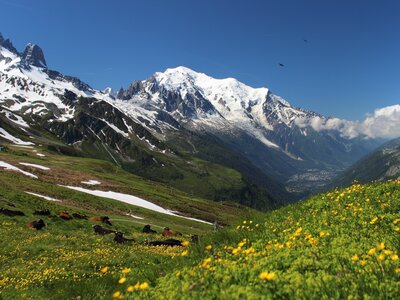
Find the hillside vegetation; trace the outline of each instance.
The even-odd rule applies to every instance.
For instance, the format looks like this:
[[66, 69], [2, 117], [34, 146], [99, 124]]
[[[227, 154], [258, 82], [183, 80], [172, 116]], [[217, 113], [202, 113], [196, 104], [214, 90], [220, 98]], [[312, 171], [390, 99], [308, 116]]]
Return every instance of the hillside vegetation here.
[[[126, 297], [133, 299], [139, 296], [144, 299], [313, 299], [396, 299], [400, 293], [400, 263], [399, 258], [400, 242], [400, 180], [368, 185], [355, 184], [345, 190], [337, 190], [314, 197], [306, 201], [268, 213], [261, 219], [245, 220], [233, 230], [224, 231], [214, 236], [211, 243], [191, 248], [183, 253], [189, 266], [181, 270], [173, 272], [158, 280], [156, 284], [143, 291], [129, 278], [124, 284], [116, 284], [114, 298]], [[126, 291], [132, 283], [134, 292]]]
[[[0, 299], [109, 299], [120, 271], [127, 265], [135, 271], [131, 278], [147, 282], [153, 286], [157, 278], [186, 265], [186, 261], [180, 258], [182, 247], [169, 248], [148, 246], [145, 242], [164, 239], [161, 235], [164, 226], [168, 226], [183, 233], [179, 240], [188, 241], [193, 233], [204, 237], [213, 231], [213, 226], [199, 221], [165, 214], [114, 200], [95, 196], [66, 188], [65, 186], [82, 186], [87, 189], [119, 192], [140, 197], [185, 216], [212, 222], [216, 221], [224, 226], [238, 222], [247, 215], [257, 212], [229, 202], [216, 202], [194, 197], [173, 188], [135, 176], [110, 163], [92, 159], [59, 155], [38, 146], [29, 148], [10, 145], [0, 153], [0, 161], [9, 164], [38, 177], [34, 177], [0, 167], [0, 208], [16, 211], [21, 211], [26, 215], [11, 217], [0, 213]], [[91, 216], [109, 216], [113, 226], [97, 223], [106, 228], [123, 232], [125, 237], [135, 239], [135, 242], [120, 245], [113, 242], [114, 234], [102, 236], [95, 235], [92, 228], [95, 223], [88, 220], [74, 218], [69, 221], [62, 220], [57, 214], [63, 211]], [[46, 225], [42, 230], [37, 231], [26, 226], [30, 221], [43, 219]], [[150, 224], [158, 233], [149, 235], [141, 232], [144, 224]], [[51, 212], [51, 216], [42, 216], [34, 215], [34, 210], [47, 210]], [[97, 180], [100, 184], [92, 186], [83, 183], [92, 180]], [[51, 201], [28, 193], [49, 197]]]
[[[394, 299], [400, 294], [400, 180], [365, 185], [355, 184], [348, 188], [318, 195], [305, 201], [266, 213], [262, 213], [226, 202], [220, 203], [191, 197], [179, 191], [132, 175], [108, 163], [89, 159], [65, 157], [36, 148], [46, 157], [38, 157], [32, 149], [14, 148], [0, 154], [0, 159], [37, 175], [36, 179], [11, 171], [0, 170], [0, 207], [23, 211], [25, 216], [10, 217], [0, 214], [0, 223], [2, 242], [0, 249], [0, 299], [264, 299], [329, 299]], [[141, 196], [163, 206], [182, 212], [189, 216], [225, 224], [224, 228], [214, 233], [211, 225], [174, 216], [164, 215], [131, 205], [70, 190], [56, 184], [73, 185], [89, 179], [99, 180], [103, 184], [91, 188], [120, 191]], [[91, 221], [75, 219], [66, 222], [55, 215], [61, 211], [76, 212], [88, 215], [109, 215], [114, 226], [103, 226], [124, 232], [126, 237], [136, 241], [121, 245], [113, 242], [113, 234], [102, 236], [94, 235]], [[185, 246], [169, 247], [151, 247], [145, 241], [162, 239], [160, 232], [165, 225], [184, 233], [180, 238]], [[43, 218], [47, 226], [38, 232], [27, 227], [27, 222]], [[51, 168], [48, 172], [17, 164], [21, 161], [43, 165]], [[158, 234], [147, 235], [141, 232], [143, 224], [151, 223]], [[26, 193], [33, 192], [62, 200], [61, 202], [48, 201]], [[52, 216], [32, 216], [35, 209], [50, 209]], [[199, 234], [199, 243], [190, 242], [190, 234]], [[129, 217], [126, 213], [131, 213], [144, 219]]]

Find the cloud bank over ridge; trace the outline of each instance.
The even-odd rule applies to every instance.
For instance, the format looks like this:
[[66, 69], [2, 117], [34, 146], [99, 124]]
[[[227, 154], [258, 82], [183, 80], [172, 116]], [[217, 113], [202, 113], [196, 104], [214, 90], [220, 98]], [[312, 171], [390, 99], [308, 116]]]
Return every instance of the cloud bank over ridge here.
[[314, 117], [310, 119], [305, 119], [299, 118], [294, 121], [296, 125], [302, 128], [309, 126], [317, 131], [330, 130], [337, 130], [341, 132], [342, 136], [349, 138], [363, 137], [376, 138], [388, 138], [388, 139], [400, 137], [400, 104], [377, 109], [371, 114], [367, 114], [365, 119], [361, 121], [350, 121], [337, 118], [328, 118]]

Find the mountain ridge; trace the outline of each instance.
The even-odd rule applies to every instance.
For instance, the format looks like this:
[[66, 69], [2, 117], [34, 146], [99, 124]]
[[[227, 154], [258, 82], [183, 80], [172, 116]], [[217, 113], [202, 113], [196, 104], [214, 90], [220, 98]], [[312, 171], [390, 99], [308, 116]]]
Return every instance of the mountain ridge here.
[[[233, 78], [216, 79], [185, 67], [170, 68], [163, 72], [157, 72], [147, 80], [136, 80], [126, 89], [122, 89], [115, 93], [109, 89], [102, 91], [95, 90], [75, 77], [63, 75], [48, 68], [42, 50], [30, 43], [23, 54], [10, 51], [6, 46], [0, 46], [0, 106], [22, 117], [28, 122], [45, 130], [70, 147], [89, 155], [111, 161], [143, 176], [170, 183], [161, 170], [168, 165], [168, 175], [175, 179], [171, 182], [179, 186], [184, 175], [180, 171], [191, 169], [190, 173], [210, 174], [184, 164], [186, 159], [205, 159], [211, 163], [235, 169], [243, 176], [242, 181], [246, 189], [256, 182], [255, 189], [250, 187], [251, 192], [229, 192], [223, 188], [225, 194], [241, 198], [245, 193], [247, 201], [256, 194], [265, 194], [266, 199], [270, 199], [269, 191], [283, 203], [304, 197], [313, 187], [323, 185], [340, 171], [374, 147], [374, 142], [367, 142], [362, 139], [345, 139], [338, 130], [322, 131], [314, 130], [312, 126], [299, 126], [305, 119], [309, 123], [315, 118], [325, 118], [319, 114], [292, 107], [287, 101], [273, 94], [266, 88], [252, 88]], [[173, 160], [180, 160], [179, 172], [174, 165]], [[234, 160], [246, 161], [248, 166], [237, 164]], [[202, 174], [197, 180], [206, 184]], [[218, 195], [218, 188], [212, 195]]]

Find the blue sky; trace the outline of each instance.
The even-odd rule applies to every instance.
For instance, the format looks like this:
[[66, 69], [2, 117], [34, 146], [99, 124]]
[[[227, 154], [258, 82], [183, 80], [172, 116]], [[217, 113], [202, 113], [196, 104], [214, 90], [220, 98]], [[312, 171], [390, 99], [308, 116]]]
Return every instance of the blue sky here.
[[[0, 30], [21, 51], [28, 42], [39, 44], [44, 50], [48, 66], [65, 74], [77, 76], [95, 88], [102, 89], [109, 85], [114, 88], [125, 87], [133, 80], [147, 78], [155, 72], [182, 65], [218, 78], [234, 77], [253, 87], [266, 86], [296, 106], [316, 111], [325, 115], [351, 119], [363, 119], [366, 113], [377, 108], [400, 103], [400, 1], [283, 0], [277, 1], [259, 0], [117, 0], [113, 1], [89, 0], [54, 1], [50, 0], [0, 0]], [[286, 67], [278, 67], [280, 62]]]

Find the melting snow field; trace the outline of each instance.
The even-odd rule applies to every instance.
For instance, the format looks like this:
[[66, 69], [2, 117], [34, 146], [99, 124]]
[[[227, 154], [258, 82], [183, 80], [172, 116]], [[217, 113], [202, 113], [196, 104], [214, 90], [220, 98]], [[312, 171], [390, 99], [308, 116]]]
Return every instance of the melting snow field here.
[[42, 198], [46, 200], [60, 202], [62, 201], [60, 200], [46, 196], [38, 194], [31, 192], [29, 192], [25, 191], [25, 193], [36, 196]]
[[97, 185], [101, 184], [101, 182], [94, 180], [91, 180], [87, 181], [81, 181], [81, 183], [89, 185]]
[[7, 170], [13, 170], [21, 173], [27, 176], [29, 176], [33, 178], [38, 178], [37, 176], [33, 174], [22, 170], [14, 166], [3, 161], [0, 161], [0, 167], [1, 167]]
[[43, 170], [50, 170], [50, 168], [40, 165], [37, 164], [27, 163], [20, 162], [19, 164], [21, 165], [28, 166], [36, 168]]
[[154, 211], [164, 214], [170, 215], [187, 219], [208, 224], [212, 225], [212, 223], [197, 219], [188, 217], [185, 217], [163, 208], [153, 203], [138, 197], [126, 194], [119, 193], [110, 191], [92, 190], [87, 189], [79, 187], [69, 186], [65, 186], [61, 185], [61, 186], [78, 191], [86, 193], [100, 197], [112, 199], [126, 203], [145, 208]]
[[1, 137], [10, 141], [15, 144], [20, 145], [34, 145], [34, 143], [30, 142], [25, 142], [18, 138], [13, 136], [5, 130], [4, 129], [0, 127], [0, 135]]

